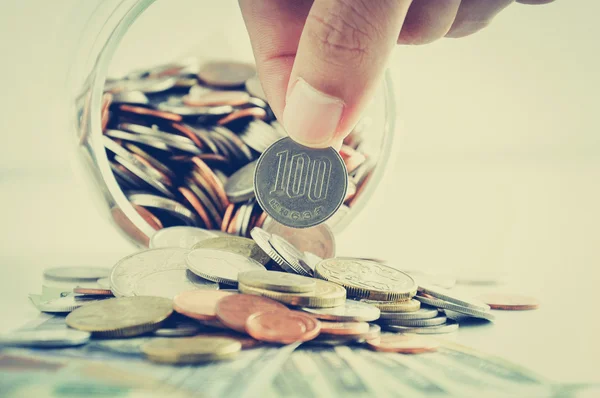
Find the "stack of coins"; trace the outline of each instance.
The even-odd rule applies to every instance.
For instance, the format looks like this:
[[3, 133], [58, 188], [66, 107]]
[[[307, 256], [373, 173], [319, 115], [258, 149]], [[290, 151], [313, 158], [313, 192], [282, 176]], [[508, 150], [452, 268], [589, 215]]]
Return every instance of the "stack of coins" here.
[[[121, 79], [107, 80], [101, 113], [104, 146], [115, 179], [136, 211], [156, 230], [173, 226], [195, 226], [247, 237], [254, 226], [264, 226], [267, 215], [255, 197], [254, 174], [259, 156], [274, 143], [287, 135], [272, 113], [252, 65], [236, 62], [209, 62], [200, 66], [175, 63], [133, 72]], [[366, 124], [361, 122], [346, 139], [339, 152], [348, 178], [343, 204], [329, 222], [333, 225], [346, 215], [364, 189], [374, 169], [375, 162], [363, 153], [363, 136]], [[119, 208], [114, 208], [112, 214], [116, 223], [138, 242], [148, 246], [147, 238], [135, 230]]]

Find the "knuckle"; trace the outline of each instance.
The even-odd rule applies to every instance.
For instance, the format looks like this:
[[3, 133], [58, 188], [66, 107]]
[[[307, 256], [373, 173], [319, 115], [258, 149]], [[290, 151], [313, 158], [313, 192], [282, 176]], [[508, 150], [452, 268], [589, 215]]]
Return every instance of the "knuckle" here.
[[375, 40], [378, 34], [376, 26], [372, 24], [362, 11], [364, 7], [360, 6], [361, 2], [347, 1], [338, 1], [323, 15], [309, 15], [307, 23], [312, 38], [327, 61], [342, 65], [351, 62], [355, 64], [365, 62], [370, 52], [371, 43]]

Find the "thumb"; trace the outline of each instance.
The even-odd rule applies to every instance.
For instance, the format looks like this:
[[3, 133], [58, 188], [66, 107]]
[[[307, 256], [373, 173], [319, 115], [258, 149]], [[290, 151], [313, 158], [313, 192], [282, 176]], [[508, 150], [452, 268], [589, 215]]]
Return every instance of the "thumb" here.
[[311, 8], [302, 33], [287, 89], [285, 108], [283, 112], [283, 123], [290, 137], [304, 145], [314, 147], [340, 146], [342, 140], [352, 129], [380, 83], [389, 57], [395, 45], [411, 0], [380, 0], [371, 2], [364, 0], [315, 0]]

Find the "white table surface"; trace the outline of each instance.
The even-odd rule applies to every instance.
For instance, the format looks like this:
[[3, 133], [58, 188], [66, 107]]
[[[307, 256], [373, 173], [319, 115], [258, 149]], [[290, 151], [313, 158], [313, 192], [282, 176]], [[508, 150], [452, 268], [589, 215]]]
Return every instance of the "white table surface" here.
[[[509, 283], [497, 288], [537, 296], [543, 304], [538, 311], [498, 312], [496, 323], [463, 328], [448, 338], [515, 361], [557, 382], [599, 382], [600, 324], [595, 310], [600, 272], [600, 132], [597, 114], [599, 80], [597, 2], [585, 10], [582, 3], [560, 1], [550, 6], [534, 9], [518, 5], [505, 12], [485, 33], [462, 41], [445, 41], [426, 47], [398, 49], [391, 63], [398, 99], [399, 124], [393, 159], [385, 179], [365, 210], [338, 239], [339, 254], [380, 257], [402, 268], [441, 270], [445, 273], [485, 272], [505, 275]], [[72, 175], [65, 155], [67, 135], [59, 121], [64, 104], [48, 101], [58, 84], [50, 77], [64, 71], [68, 60], [51, 57], [61, 50], [56, 42], [47, 42], [44, 34], [58, 28], [53, 13], [60, 14], [62, 7], [32, 0], [21, 2], [7, 2], [0, 5], [0, 43], [6, 58], [0, 66], [2, 124], [0, 154], [0, 235], [0, 300], [2, 312], [0, 331], [9, 330], [38, 315], [26, 295], [40, 291], [43, 268], [62, 265], [109, 265], [133, 250], [95, 209]]]

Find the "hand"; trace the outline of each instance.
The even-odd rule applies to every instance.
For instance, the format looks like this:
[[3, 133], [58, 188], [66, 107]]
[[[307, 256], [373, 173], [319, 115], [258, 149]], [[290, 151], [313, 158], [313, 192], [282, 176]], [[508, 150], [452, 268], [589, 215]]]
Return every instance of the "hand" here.
[[[380, 83], [388, 58], [396, 44], [426, 44], [443, 37], [459, 38], [472, 34], [488, 25], [493, 18], [514, 0], [254, 0], [239, 0], [244, 19], [251, 39], [260, 79], [274, 113], [283, 123], [290, 136], [299, 143], [314, 147], [340, 146], [343, 139], [352, 129]], [[516, 0], [521, 3], [532, 4], [548, 3], [553, 0]]]

